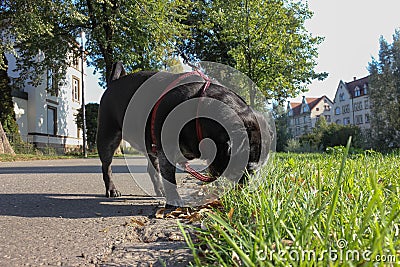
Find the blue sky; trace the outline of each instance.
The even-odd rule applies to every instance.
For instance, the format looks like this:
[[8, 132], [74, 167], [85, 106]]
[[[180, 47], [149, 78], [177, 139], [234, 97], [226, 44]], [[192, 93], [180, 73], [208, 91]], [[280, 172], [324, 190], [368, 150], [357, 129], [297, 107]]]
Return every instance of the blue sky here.
[[[392, 40], [392, 36], [396, 28], [400, 28], [400, 0], [381, 0], [377, 1], [371, 0], [366, 1], [358, 0], [308, 0], [309, 7], [314, 13], [313, 18], [306, 23], [306, 27], [312, 34], [325, 37], [324, 43], [320, 44], [317, 71], [330, 73], [328, 78], [322, 82], [316, 81], [309, 86], [309, 91], [303, 95], [311, 97], [317, 97], [326, 95], [332, 99], [340, 79], [346, 82], [353, 80], [353, 76], [360, 78], [368, 75], [367, 65], [371, 60], [372, 56], [377, 57], [379, 49], [379, 39], [382, 34], [390, 43]], [[98, 76], [94, 76], [89, 75], [87, 83], [86, 98], [88, 102], [98, 102], [103, 91], [98, 85]], [[301, 95], [294, 99], [290, 99], [297, 101], [301, 100]], [[93, 74], [93, 69], [89, 69], [88, 72]]]
[[[396, 0], [365, 1], [359, 0], [308, 0], [309, 7], [314, 13], [313, 18], [307, 22], [306, 27], [312, 34], [325, 37], [324, 43], [320, 44], [317, 71], [325, 71], [329, 73], [328, 78], [321, 82], [317, 81], [313, 82], [309, 87], [309, 92], [305, 93], [306, 96], [315, 97], [326, 95], [333, 100], [334, 95], [340, 80], [347, 82], [352, 81], [354, 77], [361, 78], [368, 75], [367, 67], [372, 57], [377, 57], [379, 50], [379, 38], [382, 36], [391, 43], [396, 28], [400, 28], [400, 1]], [[295, 99], [300, 100], [301, 96]]]

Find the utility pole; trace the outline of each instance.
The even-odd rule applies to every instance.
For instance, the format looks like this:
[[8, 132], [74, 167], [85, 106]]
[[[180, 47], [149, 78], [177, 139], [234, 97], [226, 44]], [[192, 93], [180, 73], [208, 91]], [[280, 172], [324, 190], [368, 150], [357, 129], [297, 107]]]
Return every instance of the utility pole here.
[[85, 35], [84, 31], [81, 31], [81, 44], [80, 48], [81, 56], [81, 97], [82, 105], [81, 107], [82, 111], [83, 127], [83, 152], [84, 158], [87, 158], [87, 150], [86, 145], [87, 141], [86, 136], [86, 121], [85, 102], [84, 77], [84, 70], [85, 52], [84, 41]]

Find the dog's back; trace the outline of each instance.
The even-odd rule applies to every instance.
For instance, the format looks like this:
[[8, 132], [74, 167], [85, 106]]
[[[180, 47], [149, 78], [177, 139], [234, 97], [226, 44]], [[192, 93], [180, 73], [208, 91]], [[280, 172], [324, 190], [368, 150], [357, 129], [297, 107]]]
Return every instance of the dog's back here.
[[[143, 83], [157, 72], [153, 71], [141, 71], [136, 73], [123, 76], [115, 80], [109, 81], [108, 87], [103, 94], [100, 102], [99, 119], [100, 120], [104, 118], [107, 121], [113, 121], [119, 129], [122, 129], [122, 125], [125, 112], [130, 101], [132, 97], [138, 89]], [[118, 77], [117, 75], [112, 77]]]

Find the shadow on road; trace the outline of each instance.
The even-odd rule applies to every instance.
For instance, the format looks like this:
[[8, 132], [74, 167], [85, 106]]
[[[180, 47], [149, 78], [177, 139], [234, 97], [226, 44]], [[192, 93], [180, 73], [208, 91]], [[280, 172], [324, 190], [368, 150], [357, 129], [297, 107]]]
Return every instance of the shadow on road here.
[[[42, 174], [57, 173], [101, 173], [101, 165], [85, 165], [83, 166], [35, 166], [19, 167], [21, 166], [15, 167], [2, 167], [0, 170], [0, 174], [23, 174], [38, 173]], [[113, 173], [129, 173], [129, 170], [127, 166], [120, 165], [111, 166]], [[147, 166], [136, 166], [133, 168], [131, 168], [132, 173], [147, 173]]]
[[145, 215], [147, 216], [155, 214], [155, 210], [161, 206], [161, 202], [151, 197], [131, 196], [125, 196], [118, 198], [108, 198], [97, 195], [55, 194], [0, 194], [0, 216], [36, 217], [56, 217], [76, 219], [77, 218], [84, 218], [107, 217], [126, 216]]

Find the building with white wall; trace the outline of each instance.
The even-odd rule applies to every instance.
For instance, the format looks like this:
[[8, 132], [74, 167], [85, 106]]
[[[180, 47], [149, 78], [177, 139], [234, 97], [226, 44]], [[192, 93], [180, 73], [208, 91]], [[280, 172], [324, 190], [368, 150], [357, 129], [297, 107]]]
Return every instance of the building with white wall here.
[[332, 110], [333, 102], [325, 95], [319, 98], [315, 98], [307, 97], [303, 96], [302, 102], [288, 102], [287, 110], [289, 119], [288, 122], [289, 132], [293, 138], [298, 138], [304, 134], [311, 133], [315, 127], [318, 120], [323, 115], [329, 124], [332, 120]]
[[[21, 136], [23, 140], [32, 143], [38, 147], [55, 147], [59, 151], [67, 151], [82, 146], [82, 131], [78, 129], [75, 119], [75, 115], [81, 106], [82, 94], [82, 68], [86, 68], [86, 63], [82, 65], [81, 60], [75, 58], [71, 60], [71, 64], [67, 69], [65, 76], [60, 83], [55, 84], [51, 71], [44, 75], [41, 84], [35, 87], [26, 82], [23, 87], [12, 93], [16, 118]], [[7, 55], [7, 59], [9, 64], [8, 74], [11, 79], [18, 77], [18, 72], [14, 71], [16, 63], [15, 58], [11, 55]]]
[[369, 76], [359, 79], [358, 80], [355, 76], [352, 82], [346, 82], [340, 81], [335, 95], [333, 108], [334, 120], [333, 122], [343, 125], [355, 125], [363, 129], [370, 129], [370, 110], [369, 87]]

